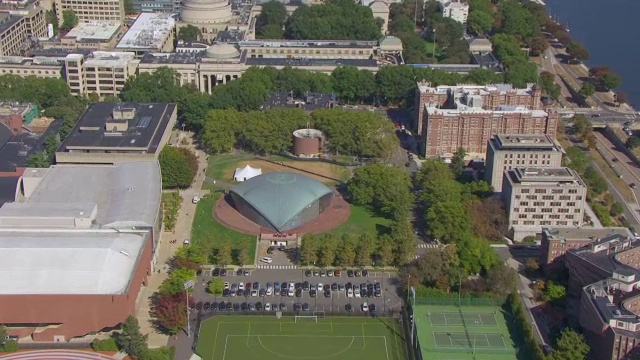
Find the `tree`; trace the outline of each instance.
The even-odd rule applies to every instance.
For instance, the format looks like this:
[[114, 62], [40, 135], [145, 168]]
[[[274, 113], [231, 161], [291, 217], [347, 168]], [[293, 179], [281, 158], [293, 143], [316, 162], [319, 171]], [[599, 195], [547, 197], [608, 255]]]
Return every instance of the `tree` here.
[[474, 84], [483, 85], [495, 83], [501, 81], [494, 71], [487, 69], [482, 68], [478, 68], [470, 71], [468, 75], [468, 79]]
[[457, 177], [461, 176], [463, 172], [466, 167], [465, 156], [466, 156], [466, 152], [463, 147], [459, 147], [454, 154], [449, 165], [451, 170]]
[[287, 13], [284, 4], [278, 1], [270, 1], [262, 4], [262, 10], [256, 20], [256, 34], [258, 38], [269, 39], [279, 39], [283, 37], [284, 33], [283, 27], [287, 17]]
[[333, 86], [339, 98], [348, 102], [352, 102], [357, 100], [362, 102], [373, 96], [376, 90], [374, 74], [366, 70], [359, 70], [355, 67], [351, 66], [342, 66], [335, 69], [331, 75], [333, 82]]
[[110, 337], [105, 339], [101, 339], [95, 338], [91, 343], [91, 348], [95, 351], [103, 351], [118, 352], [119, 350], [117, 342], [115, 338], [114, 337]]
[[309, 234], [305, 235], [302, 241], [300, 252], [300, 264], [308, 266], [314, 264], [318, 259], [317, 254], [318, 250], [316, 244], [317, 238], [313, 235]]
[[530, 51], [532, 56], [538, 56], [542, 54], [548, 49], [550, 45], [549, 43], [543, 35], [539, 35], [533, 38], [532, 38], [528, 45], [529, 45]]
[[201, 36], [201, 32], [199, 28], [190, 24], [187, 25], [179, 29], [178, 39], [188, 43], [193, 42], [199, 41]]
[[407, 263], [415, 255], [416, 247], [415, 236], [414, 238], [413, 230], [409, 221], [395, 221], [391, 226], [390, 236], [394, 244], [394, 260], [397, 265], [402, 265]]
[[118, 344], [123, 351], [136, 358], [141, 358], [147, 350], [147, 336], [143, 335], [140, 331], [138, 320], [134, 317], [130, 315], [122, 324], [121, 328], [122, 330], [117, 338]]
[[493, 294], [503, 297], [505, 297], [516, 288], [516, 272], [512, 269], [504, 264], [500, 264], [489, 269], [485, 277], [485, 281], [487, 285], [487, 289]]
[[[156, 300], [152, 310], [152, 314], [156, 319], [157, 321], [168, 334], [172, 335], [176, 334], [187, 325], [187, 313], [186, 294], [183, 292], [171, 295], [172, 294], [166, 294], [161, 296]], [[193, 306], [193, 298], [189, 298], [190, 305]]]
[[134, 14], [136, 13], [134, 8], [132, 0], [124, 0], [124, 8], [125, 14], [129, 15]]
[[528, 259], [525, 265], [525, 270], [528, 275], [532, 276], [538, 273], [539, 269], [540, 269], [540, 265], [538, 260], [531, 258], [529, 259]]
[[79, 20], [74, 11], [69, 9], [70, 10], [63, 10], [62, 14], [63, 16], [63, 22], [61, 27], [60, 28], [61, 30], [68, 31], [77, 26]]
[[581, 334], [577, 333], [569, 328], [566, 328], [561, 334], [558, 340], [555, 348], [548, 358], [550, 360], [585, 360], [590, 349], [588, 344], [585, 342], [584, 338]]
[[347, 267], [353, 266], [355, 262], [356, 256], [356, 249], [354, 244], [353, 239], [350, 234], [346, 233], [342, 235], [341, 242], [338, 249], [338, 262], [340, 266]]
[[350, 194], [354, 203], [370, 207], [371, 209], [395, 220], [405, 220], [409, 218], [413, 208], [413, 195], [411, 192], [411, 180], [407, 172], [400, 168], [396, 167], [391, 167], [380, 164], [369, 164], [355, 169], [353, 177], [348, 181], [347, 186]]
[[468, 27], [474, 32], [479, 35], [482, 35], [489, 32], [493, 25], [493, 18], [491, 14], [481, 10], [472, 10], [469, 14], [467, 21]]
[[50, 166], [51, 164], [49, 157], [45, 151], [39, 151], [32, 154], [28, 157], [26, 162], [27, 166], [34, 168], [46, 168]]
[[355, 256], [355, 264], [358, 266], [371, 266], [371, 261], [372, 255], [374, 248], [374, 243], [375, 239], [369, 234], [365, 233], [359, 236]]
[[169, 277], [163, 281], [159, 289], [160, 293], [165, 294], [177, 294], [185, 291], [184, 287], [184, 283], [188, 281], [196, 278], [196, 271], [192, 269], [181, 268], [177, 268], [170, 272]]
[[220, 278], [215, 278], [210, 281], [209, 281], [207, 289], [209, 293], [216, 295], [220, 295], [223, 293], [224, 287], [224, 281]]
[[623, 104], [628, 102], [628, 97], [626, 93], [618, 91], [618, 92], [615, 93], [614, 96], [615, 101], [618, 105]]
[[585, 99], [594, 94], [595, 94], [596, 90], [595, 86], [589, 82], [584, 81], [582, 87], [579, 92], [579, 94]]
[[198, 161], [194, 153], [188, 149], [166, 145], [162, 150], [159, 157], [159, 161], [162, 175], [162, 184], [164, 189], [179, 188], [188, 188], [193, 181], [198, 169]]
[[240, 247], [237, 250], [237, 263], [242, 266], [243, 265], [247, 264], [249, 261], [249, 255], [246, 243], [241, 243]]
[[223, 266], [224, 266], [228, 265], [232, 263], [231, 248], [228, 242], [227, 241], [223, 241], [218, 245], [217, 252], [217, 264]]
[[579, 42], [575, 40], [571, 40], [567, 45], [566, 50], [569, 56], [574, 60], [579, 62], [583, 61], [588, 60], [590, 56], [588, 50]]
[[621, 85], [621, 80], [619, 76], [611, 72], [610, 72], [603, 75], [599, 78], [599, 83], [606, 91], [616, 88]]
[[391, 265], [393, 261], [393, 247], [392, 240], [387, 237], [382, 237], [379, 242], [378, 248], [376, 251], [377, 261], [376, 265], [385, 266]]
[[57, 16], [54, 9], [50, 9], [52, 10], [47, 10], [46, 15], [46, 20], [47, 24], [52, 24], [53, 28], [53, 35], [57, 34], [59, 27], [58, 17]]
[[634, 136], [630, 136], [627, 140], [625, 144], [631, 151], [639, 146], [640, 146], [640, 140], [638, 137]]
[[545, 300], [557, 304], [563, 302], [566, 296], [566, 287], [560, 284], [557, 284], [551, 280], [546, 282], [546, 286], [543, 295]]
[[612, 216], [616, 216], [621, 215], [624, 211], [624, 207], [618, 202], [616, 202], [612, 204], [610, 209], [610, 213]]

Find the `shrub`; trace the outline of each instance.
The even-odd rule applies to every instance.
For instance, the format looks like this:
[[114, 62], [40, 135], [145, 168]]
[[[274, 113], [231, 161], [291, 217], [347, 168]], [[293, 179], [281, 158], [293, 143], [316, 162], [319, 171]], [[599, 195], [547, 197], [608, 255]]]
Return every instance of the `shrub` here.
[[116, 352], [120, 350], [119, 349], [116, 341], [114, 337], [110, 337], [106, 339], [94, 339], [91, 344], [92, 349], [95, 351], [112, 351]]

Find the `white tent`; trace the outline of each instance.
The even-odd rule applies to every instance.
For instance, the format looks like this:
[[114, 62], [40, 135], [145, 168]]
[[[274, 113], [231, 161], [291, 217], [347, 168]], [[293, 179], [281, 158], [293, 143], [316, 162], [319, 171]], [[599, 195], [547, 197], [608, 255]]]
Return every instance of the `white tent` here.
[[252, 168], [251, 166], [247, 165], [243, 168], [236, 168], [234, 175], [234, 180], [240, 182], [245, 181], [249, 179], [262, 174], [262, 173], [261, 169], [257, 168]]

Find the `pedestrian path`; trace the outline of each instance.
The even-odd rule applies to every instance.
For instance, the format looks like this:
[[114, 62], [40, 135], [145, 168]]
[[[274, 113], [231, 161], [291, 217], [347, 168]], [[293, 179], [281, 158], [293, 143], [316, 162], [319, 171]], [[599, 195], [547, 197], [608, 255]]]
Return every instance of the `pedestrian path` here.
[[295, 265], [258, 265], [257, 268], [260, 269], [296, 269], [299, 268]]
[[437, 248], [438, 246], [437, 244], [427, 243], [420, 243], [418, 246], [418, 248]]

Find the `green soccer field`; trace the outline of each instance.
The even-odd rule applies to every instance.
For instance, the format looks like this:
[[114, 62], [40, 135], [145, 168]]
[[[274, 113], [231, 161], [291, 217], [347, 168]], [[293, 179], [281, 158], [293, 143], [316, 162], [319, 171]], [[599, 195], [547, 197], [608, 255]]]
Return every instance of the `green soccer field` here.
[[414, 313], [414, 317], [420, 348], [424, 359], [441, 360], [515, 360], [517, 345], [507, 326], [511, 315], [507, 314], [498, 306], [464, 306], [460, 308], [456, 306], [430, 305], [416, 305]]
[[402, 330], [396, 320], [388, 318], [338, 317], [317, 318], [300, 318], [296, 319], [292, 316], [285, 316], [278, 320], [275, 316], [216, 316], [201, 323], [196, 353], [205, 360], [245, 360], [249, 359], [270, 360], [293, 359], [312, 359], [353, 360], [357, 359], [378, 360], [407, 360]]

